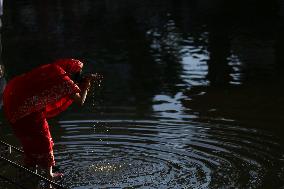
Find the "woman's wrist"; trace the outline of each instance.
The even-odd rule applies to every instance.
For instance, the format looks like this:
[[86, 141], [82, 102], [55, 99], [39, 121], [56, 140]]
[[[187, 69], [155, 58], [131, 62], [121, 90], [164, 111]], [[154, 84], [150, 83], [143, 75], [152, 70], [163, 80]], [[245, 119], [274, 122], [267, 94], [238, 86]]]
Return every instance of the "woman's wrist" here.
[[90, 87], [90, 82], [88, 81], [83, 81], [81, 85], [81, 89], [84, 90], [89, 91]]

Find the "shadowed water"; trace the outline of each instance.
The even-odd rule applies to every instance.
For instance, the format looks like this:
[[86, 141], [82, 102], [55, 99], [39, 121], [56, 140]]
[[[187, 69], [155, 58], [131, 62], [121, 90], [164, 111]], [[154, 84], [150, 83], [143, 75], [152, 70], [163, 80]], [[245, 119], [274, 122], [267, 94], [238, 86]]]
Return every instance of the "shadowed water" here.
[[[85, 0], [81, 1], [31, 2], [25, 0], [16, 2], [6, 2], [2, 31], [3, 61], [6, 67], [6, 79], [10, 78], [40, 65], [62, 57], [71, 57], [78, 58], [85, 62], [87, 72], [101, 72], [104, 76], [102, 83], [94, 85], [84, 107], [74, 105], [54, 120], [50, 120], [51, 130], [55, 143], [55, 158], [59, 169], [66, 175], [60, 183], [73, 189], [98, 188], [262, 188], [280, 188], [284, 186], [283, 114], [284, 110], [283, 68], [284, 58], [283, 16], [284, 8], [282, 1], [258, 2], [233, 1], [229, 3], [221, 0], [214, 3], [206, 0], [196, 1], [179, 0], [147, 1], [128, 0], [108, 1]], [[18, 144], [1, 115], [1, 135], [11, 143]]]
[[261, 186], [264, 179], [272, 168], [279, 173], [272, 179], [277, 180], [283, 176], [281, 168], [274, 164], [282, 157], [277, 139], [268, 133], [251, 129], [240, 128], [224, 124], [203, 124], [191, 122], [164, 120], [97, 120], [94, 126], [92, 120], [83, 120], [61, 121], [60, 125], [67, 131], [58, 144], [57, 155], [61, 170], [65, 170], [66, 176], [62, 182], [77, 188], [87, 188], [98, 187], [107, 188], [118, 187], [182, 188], [218, 188], [222, 187], [235, 188], [256, 188]]

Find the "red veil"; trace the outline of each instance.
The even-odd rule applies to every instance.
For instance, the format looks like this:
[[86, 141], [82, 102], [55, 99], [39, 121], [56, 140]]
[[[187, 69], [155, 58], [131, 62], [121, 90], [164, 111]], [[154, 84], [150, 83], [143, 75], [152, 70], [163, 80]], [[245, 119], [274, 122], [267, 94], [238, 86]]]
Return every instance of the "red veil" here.
[[3, 95], [4, 109], [6, 115], [9, 121], [13, 123], [22, 118], [34, 112], [41, 111], [45, 112], [45, 117], [52, 117], [58, 114], [66, 109], [73, 101], [69, 95], [80, 92], [79, 87], [70, 79], [70, 75], [77, 72], [82, 71], [83, 63], [78, 60], [70, 59], [62, 59], [53, 63], [41, 66], [36, 68], [29, 72], [16, 77], [9, 81], [6, 87]]

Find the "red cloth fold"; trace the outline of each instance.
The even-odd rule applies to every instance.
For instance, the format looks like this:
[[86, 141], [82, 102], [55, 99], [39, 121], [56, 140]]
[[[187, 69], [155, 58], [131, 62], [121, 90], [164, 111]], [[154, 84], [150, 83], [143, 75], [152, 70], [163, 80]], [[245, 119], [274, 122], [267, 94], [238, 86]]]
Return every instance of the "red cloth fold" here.
[[7, 118], [11, 123], [14, 132], [22, 144], [25, 154], [25, 164], [29, 166], [39, 165], [46, 168], [54, 165], [53, 146], [53, 142], [49, 131], [49, 127], [46, 118], [55, 116], [66, 109], [73, 101], [71, 97], [74, 93], [80, 92], [79, 88], [70, 78], [71, 74], [82, 71], [83, 64], [80, 61], [72, 59], [62, 59], [52, 63], [38, 67], [29, 72], [16, 77], [9, 81], [4, 91], [3, 95], [4, 111]]
[[12, 124], [13, 131], [21, 143], [24, 151], [24, 162], [26, 166], [35, 167], [33, 166], [37, 165], [43, 168], [47, 168], [55, 165], [54, 157], [53, 152], [53, 141], [49, 130], [49, 126], [46, 120], [45, 116], [43, 112], [35, 112], [28, 115]]
[[10, 122], [14, 122], [32, 113], [37, 111], [44, 110], [47, 117], [52, 117], [58, 114], [66, 109], [73, 101], [70, 97], [72, 94], [80, 92], [79, 87], [70, 79], [70, 75], [77, 72], [81, 71], [83, 65], [80, 61], [72, 59], [63, 59], [50, 64], [44, 65], [34, 69], [27, 73], [16, 77], [9, 81], [4, 91], [3, 98], [4, 105], [4, 109], [6, 116]]

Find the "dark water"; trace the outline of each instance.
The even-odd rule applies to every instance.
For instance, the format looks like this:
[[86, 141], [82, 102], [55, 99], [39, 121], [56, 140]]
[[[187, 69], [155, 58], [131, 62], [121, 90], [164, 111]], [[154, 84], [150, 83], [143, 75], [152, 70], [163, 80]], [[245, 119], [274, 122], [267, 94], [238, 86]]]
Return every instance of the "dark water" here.
[[[284, 29], [283, 25], [284, 5], [283, 1], [271, 1], [264, 3], [252, 0], [227, 2], [222, 0], [212, 2], [208, 0], [155, 0], [147, 1], [130, 0], [32, 1], [5, 1], [2, 35], [3, 57], [8, 79], [42, 64], [47, 63], [57, 58], [68, 57], [78, 58], [86, 62], [87, 71], [98, 71], [105, 76], [101, 87], [95, 86], [84, 107], [80, 108], [74, 105], [66, 112], [50, 123], [55, 144], [55, 154], [58, 166], [66, 176], [61, 183], [75, 189], [92, 188], [280, 188], [284, 186], [284, 151], [283, 147], [284, 99], [283, 77], [284, 69]], [[15, 141], [4, 124], [2, 134], [11, 142]]]

